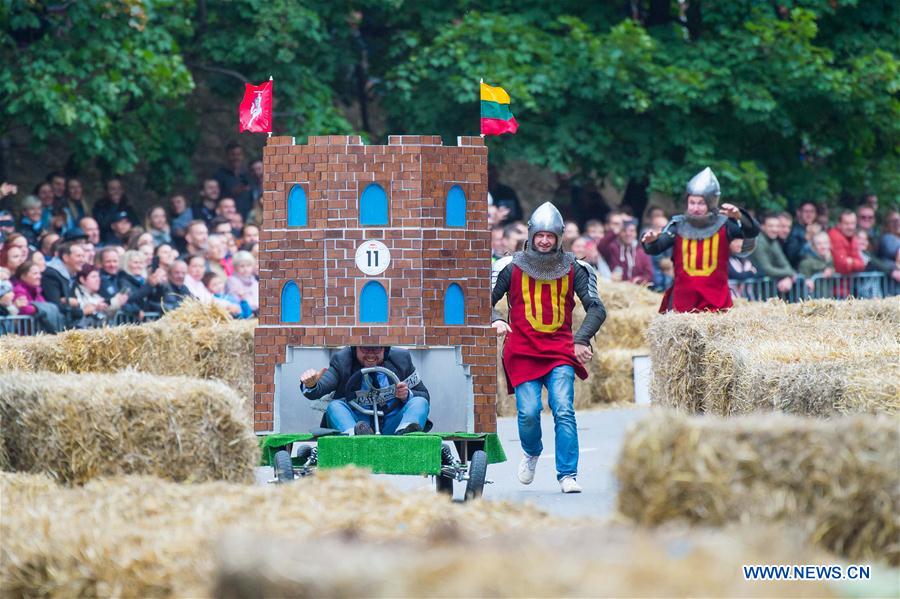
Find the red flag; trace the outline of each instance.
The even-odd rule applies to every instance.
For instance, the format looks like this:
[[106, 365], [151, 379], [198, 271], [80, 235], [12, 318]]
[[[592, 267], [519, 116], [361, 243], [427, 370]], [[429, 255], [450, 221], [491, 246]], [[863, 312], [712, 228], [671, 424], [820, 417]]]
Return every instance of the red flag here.
[[272, 132], [272, 115], [273, 81], [269, 80], [260, 85], [245, 84], [245, 91], [243, 99], [239, 107], [239, 131], [244, 131], [268, 133]]

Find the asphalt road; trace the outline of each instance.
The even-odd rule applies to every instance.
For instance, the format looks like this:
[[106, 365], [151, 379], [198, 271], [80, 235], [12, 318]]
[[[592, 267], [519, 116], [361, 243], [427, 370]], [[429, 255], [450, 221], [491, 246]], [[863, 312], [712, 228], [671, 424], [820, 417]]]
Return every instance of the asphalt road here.
[[[542, 418], [544, 452], [541, 456], [533, 483], [527, 486], [519, 483], [516, 473], [522, 455], [515, 418], [498, 418], [498, 432], [508, 458], [507, 462], [489, 466], [487, 476], [493, 483], [485, 486], [484, 499], [531, 503], [548, 512], [560, 516], [578, 516], [589, 515], [601, 517], [612, 512], [616, 495], [616, 484], [613, 473], [626, 428], [648, 414], [648, 407], [629, 408], [578, 412], [576, 416], [579, 434], [580, 455], [578, 480], [584, 491], [579, 494], [561, 494], [556, 478], [554, 455], [554, 438], [552, 417], [546, 409]], [[432, 478], [401, 476], [375, 475], [380, 479], [405, 489], [420, 488], [433, 488]], [[258, 468], [257, 481], [263, 482], [272, 476], [272, 468]], [[455, 497], [461, 498], [464, 492], [464, 483], [456, 483]]]
[[495, 482], [487, 486], [484, 496], [490, 500], [503, 500], [532, 503], [544, 510], [559, 516], [606, 515], [613, 509], [617, 488], [613, 473], [626, 428], [632, 423], [647, 415], [648, 409], [644, 407], [632, 408], [577, 412], [576, 416], [578, 429], [580, 457], [578, 482], [585, 490], [579, 494], [562, 494], [556, 479], [553, 425], [552, 417], [546, 409], [542, 417], [542, 427], [544, 451], [540, 458], [534, 481], [529, 485], [521, 485], [516, 475], [522, 452], [519, 442], [515, 418], [502, 418], [498, 420], [498, 430], [508, 459], [506, 463], [490, 465], [487, 477]]

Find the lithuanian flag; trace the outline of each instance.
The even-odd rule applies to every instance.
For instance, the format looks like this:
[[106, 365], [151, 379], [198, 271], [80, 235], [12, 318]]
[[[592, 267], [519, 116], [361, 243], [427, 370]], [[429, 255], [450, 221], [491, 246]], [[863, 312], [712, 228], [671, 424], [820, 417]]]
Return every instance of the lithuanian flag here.
[[510, 98], [507, 92], [501, 87], [493, 87], [480, 82], [481, 125], [481, 135], [499, 135], [505, 133], [515, 134], [518, 128], [518, 123], [509, 109]]

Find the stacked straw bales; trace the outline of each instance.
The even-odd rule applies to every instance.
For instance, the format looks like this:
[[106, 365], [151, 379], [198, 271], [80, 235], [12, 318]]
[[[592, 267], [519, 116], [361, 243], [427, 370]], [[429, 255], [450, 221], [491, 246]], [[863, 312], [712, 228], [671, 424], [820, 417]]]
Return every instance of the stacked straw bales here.
[[191, 301], [156, 322], [143, 325], [69, 331], [53, 336], [18, 337], [7, 336], [0, 339], [0, 371], [75, 373], [114, 372], [128, 368], [156, 374], [221, 380], [233, 388], [246, 400], [249, 409], [253, 391], [253, 331], [256, 321], [235, 321], [219, 307]]
[[777, 302], [742, 306], [724, 314], [668, 314], [654, 321], [648, 331], [654, 368], [651, 389], [654, 402], [693, 412], [736, 414], [763, 410], [822, 416], [856, 413], [898, 413], [900, 407], [900, 297], [882, 300], [836, 301], [820, 300], [796, 304]]
[[[711, 596], [772, 597], [833, 596], [825, 583], [744, 581], [741, 564], [797, 561], [801, 555], [811, 563], [828, 563], [788, 535], [734, 530], [726, 533], [682, 529], [648, 532], [626, 527], [589, 524], [582, 530], [503, 535], [499, 537], [468, 539], [455, 536], [421, 540], [413, 538], [379, 544], [332, 538], [310, 541], [283, 536], [274, 540], [238, 534], [228, 536], [221, 545], [215, 595], [226, 599], [248, 599], [258, 597], [664, 597]], [[771, 548], [775, 538], [781, 545], [776, 551]]]
[[900, 565], [900, 431], [894, 418], [886, 416], [859, 416], [825, 420], [774, 414], [726, 419], [708, 416], [690, 417], [672, 413], [659, 413], [639, 423], [628, 433], [616, 468], [620, 486], [618, 510], [639, 523], [653, 525], [678, 519], [713, 525], [737, 521], [755, 523], [769, 521], [789, 522], [805, 527], [811, 540], [838, 554], [854, 560], [880, 560]]
[[317, 476], [284, 486], [248, 486], [222, 482], [184, 485], [141, 476], [98, 480], [76, 488], [51, 488], [44, 477], [0, 474], [0, 531], [3, 541], [0, 551], [0, 585], [10, 596], [170, 596], [189, 597], [210, 596], [216, 543], [224, 532], [235, 528], [266, 536], [286, 533], [302, 537], [331, 534], [381, 541], [405, 537], [423, 538], [450, 529], [465, 537], [475, 537], [510, 529], [529, 530], [566, 525], [528, 506], [480, 501], [454, 505], [432, 491], [405, 492], [374, 480], [366, 471], [348, 470], [320, 471]]
[[[575, 407], [581, 409], [603, 406], [634, 404], [633, 370], [632, 357], [638, 355], [649, 355], [645, 335], [651, 320], [658, 315], [661, 295], [642, 286], [624, 282], [615, 282], [599, 280], [598, 285], [599, 293], [607, 310], [607, 317], [593, 341], [594, 357], [587, 366], [589, 377], [586, 381], [575, 380]], [[497, 402], [499, 415], [512, 415], [516, 413], [515, 398], [507, 393], [505, 377], [502, 364], [502, 341], [498, 341], [498, 387]], [[581, 325], [585, 312], [576, 296], [576, 304], [573, 314], [573, 332]], [[508, 304], [503, 300], [495, 306], [505, 318], [507, 314]]]
[[163, 377], [133, 372], [107, 375], [0, 374], [0, 445], [5, 451], [7, 468], [21, 472], [46, 473], [65, 483], [80, 484], [97, 477], [124, 474], [147, 474], [178, 481], [226, 480], [253, 481], [253, 469], [259, 461], [259, 448], [243, 403], [231, 389], [220, 383], [182, 377]]
[[474, 596], [723, 595], [772, 596], [827, 595], [827, 589], [814, 583], [748, 583], [742, 579], [740, 563], [826, 561], [788, 531], [777, 534], [781, 547], [773, 549], [774, 532], [668, 530], [645, 532], [626, 526], [604, 526], [595, 521], [556, 519], [527, 506], [484, 501], [454, 504], [430, 491], [403, 492], [360, 471], [349, 469], [324, 472], [291, 485], [263, 487], [218, 483], [183, 485], [139, 477], [94, 481], [81, 488], [57, 488], [40, 476], [0, 475], [0, 531], [4, 540], [0, 549], [0, 584], [10, 596], [260, 596]]

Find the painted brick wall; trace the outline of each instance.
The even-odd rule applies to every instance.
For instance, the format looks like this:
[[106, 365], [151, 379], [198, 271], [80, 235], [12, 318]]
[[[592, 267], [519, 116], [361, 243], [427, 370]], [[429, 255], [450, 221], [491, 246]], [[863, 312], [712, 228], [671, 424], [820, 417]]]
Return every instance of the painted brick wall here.
[[[285, 361], [287, 346], [341, 347], [350, 344], [404, 345], [417, 347], [461, 345], [464, 363], [471, 367], [475, 396], [475, 428], [479, 431], [496, 431], [496, 338], [490, 324], [490, 234], [487, 228], [487, 149], [480, 137], [459, 137], [457, 147], [444, 147], [439, 136], [391, 136], [387, 146], [365, 146], [358, 136], [310, 136], [307, 145], [295, 145], [292, 137], [271, 137], [264, 151], [263, 221], [260, 233], [260, 325], [255, 332], [255, 429], [260, 432], [271, 431], [274, 423], [275, 367]], [[362, 286], [370, 280], [380, 281], [389, 294], [389, 319], [386, 325], [359, 324], [358, 300]], [[376, 227], [359, 227], [359, 198], [367, 184], [379, 183], [388, 195], [389, 225]], [[380, 240], [391, 250], [391, 266], [381, 275], [367, 276], [355, 266], [355, 250], [364, 240]], [[467, 319], [464, 326], [444, 326], [443, 296], [448, 286], [454, 282], [463, 287]], [[445, 198], [452, 185], [460, 185], [467, 197], [466, 227], [445, 227]], [[301, 290], [301, 323], [281, 323], [280, 292], [288, 280], [294, 280]], [[300, 184], [307, 197], [307, 227], [287, 227], [287, 197], [293, 187]]]

